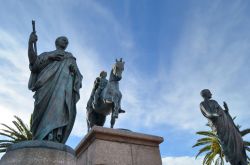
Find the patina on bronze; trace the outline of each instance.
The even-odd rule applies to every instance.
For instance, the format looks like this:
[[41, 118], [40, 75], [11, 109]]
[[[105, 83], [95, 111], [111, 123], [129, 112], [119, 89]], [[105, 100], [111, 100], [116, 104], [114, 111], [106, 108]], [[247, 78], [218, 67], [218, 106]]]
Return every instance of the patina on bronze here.
[[69, 52], [65, 51], [68, 45], [68, 39], [63, 36], [57, 38], [55, 42], [56, 50], [48, 52], [45, 52], [37, 56], [36, 44], [37, 40], [37, 36], [35, 31], [34, 22], [33, 24], [33, 31], [30, 35], [28, 47], [28, 54], [30, 65], [31, 74], [28, 86], [31, 91], [35, 92], [34, 97], [35, 100], [34, 105], [34, 109], [32, 119], [33, 120], [31, 130], [33, 134], [33, 140], [47, 140], [61, 143], [65, 143], [68, 138], [71, 131], [73, 127], [76, 115], [76, 104], [80, 97], [79, 92], [80, 87], [81, 89], [82, 76], [77, 66], [76, 62], [76, 58]]
[[109, 80], [107, 83], [106, 76], [106, 72], [102, 71], [99, 77], [97, 77], [94, 83], [94, 86], [91, 95], [87, 104], [87, 121], [88, 131], [95, 125], [99, 126], [103, 126], [105, 122], [106, 118], [106, 116], [112, 113], [111, 118], [111, 128], [113, 128], [115, 123], [116, 118], [118, 118], [118, 114], [120, 113], [124, 113], [125, 111], [121, 109], [121, 102], [122, 94], [119, 89], [119, 82], [122, 78], [122, 73], [124, 69], [124, 66], [125, 62], [120, 59], [121, 60], [116, 60], [116, 62], [113, 67], [110, 74]]
[[201, 95], [204, 99], [204, 101], [200, 103], [200, 109], [202, 113], [209, 121], [214, 132], [215, 131], [216, 132], [218, 137], [227, 161], [232, 165], [247, 165], [247, 158], [244, 143], [238, 128], [236, 126], [233, 121], [232, 117], [230, 116], [228, 107], [226, 103], [224, 101], [224, 106], [225, 110], [223, 110], [219, 104], [214, 100], [210, 99], [213, 97], [210, 91], [211, 90], [205, 89], [201, 91]]

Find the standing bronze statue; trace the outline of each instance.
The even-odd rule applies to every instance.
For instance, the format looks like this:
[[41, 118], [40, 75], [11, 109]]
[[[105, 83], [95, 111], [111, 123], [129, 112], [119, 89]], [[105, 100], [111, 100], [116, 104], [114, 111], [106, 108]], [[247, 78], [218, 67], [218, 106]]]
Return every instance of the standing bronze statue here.
[[205, 89], [201, 91], [201, 95], [204, 99], [204, 101], [200, 103], [200, 108], [203, 115], [208, 119], [212, 126], [213, 131], [215, 131], [220, 141], [221, 146], [225, 155], [226, 161], [230, 162], [231, 165], [247, 165], [247, 159], [244, 142], [238, 128], [236, 126], [233, 121], [232, 117], [230, 116], [228, 107], [226, 103], [224, 102], [224, 111], [221, 107], [216, 101], [211, 99], [212, 97], [210, 90], [206, 89]]
[[30, 35], [28, 47], [28, 54], [30, 65], [31, 74], [28, 86], [31, 91], [35, 92], [34, 97], [35, 101], [34, 105], [34, 109], [32, 117], [33, 122], [32, 123], [31, 130], [33, 134], [33, 140], [47, 140], [61, 143], [65, 143], [68, 138], [71, 131], [73, 127], [76, 115], [76, 104], [80, 97], [79, 90], [81, 87], [82, 76], [77, 66], [76, 62], [76, 58], [69, 52], [65, 51], [68, 45], [68, 39], [63, 36], [57, 38], [55, 42], [56, 50], [48, 52], [45, 52], [37, 56], [36, 44], [37, 40], [37, 36], [35, 30], [34, 21], [33, 24], [33, 31]]
[[125, 111], [121, 109], [121, 102], [122, 94], [119, 89], [119, 82], [122, 78], [122, 73], [124, 69], [124, 66], [125, 62], [120, 59], [121, 60], [116, 60], [116, 62], [113, 67], [111, 71], [110, 76], [108, 82], [106, 79], [107, 73], [104, 71], [101, 72], [99, 77], [97, 77], [94, 83], [94, 86], [91, 95], [87, 104], [87, 121], [88, 131], [95, 125], [99, 126], [103, 126], [105, 122], [106, 118], [106, 116], [110, 114], [111, 112], [111, 128], [113, 128], [115, 123], [116, 118], [118, 118], [118, 114], [120, 113], [124, 113]]

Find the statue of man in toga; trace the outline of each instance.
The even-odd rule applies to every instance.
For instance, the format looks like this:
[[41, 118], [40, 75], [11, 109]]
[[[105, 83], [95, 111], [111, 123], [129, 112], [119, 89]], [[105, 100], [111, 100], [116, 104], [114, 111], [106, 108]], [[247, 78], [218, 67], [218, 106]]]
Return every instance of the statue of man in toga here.
[[65, 144], [73, 127], [76, 115], [76, 102], [80, 99], [79, 90], [81, 88], [82, 76], [77, 66], [76, 62], [76, 58], [69, 52], [65, 51], [68, 45], [68, 39], [63, 36], [57, 38], [55, 42], [56, 50], [48, 52], [45, 52], [37, 56], [36, 49], [37, 36], [33, 30], [30, 36], [29, 40], [28, 49], [29, 65], [31, 73], [30, 79], [28, 85], [29, 89], [35, 92], [34, 97], [35, 100], [34, 105], [34, 109], [32, 117], [32, 124], [31, 129], [33, 136], [33, 140], [47, 140]]
[[225, 154], [226, 160], [232, 165], [247, 165], [247, 158], [244, 143], [238, 128], [236, 126], [233, 121], [232, 117], [230, 116], [228, 107], [226, 103], [224, 102], [224, 111], [221, 107], [216, 101], [211, 99], [212, 97], [210, 90], [206, 89], [205, 89], [201, 91], [201, 95], [204, 99], [205, 100], [200, 103], [200, 107], [202, 114], [210, 121], [208, 122], [212, 124], [212, 128], [214, 132], [215, 131], [220, 141], [221, 146], [224, 154]]

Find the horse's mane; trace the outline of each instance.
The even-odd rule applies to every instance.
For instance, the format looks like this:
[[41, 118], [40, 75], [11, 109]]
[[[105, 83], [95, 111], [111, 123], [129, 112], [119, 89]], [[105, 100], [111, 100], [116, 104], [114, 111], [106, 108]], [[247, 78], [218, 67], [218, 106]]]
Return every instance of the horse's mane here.
[[120, 81], [122, 79], [118, 77], [113, 74], [113, 67], [110, 73], [109, 80], [109, 82], [114, 81]]

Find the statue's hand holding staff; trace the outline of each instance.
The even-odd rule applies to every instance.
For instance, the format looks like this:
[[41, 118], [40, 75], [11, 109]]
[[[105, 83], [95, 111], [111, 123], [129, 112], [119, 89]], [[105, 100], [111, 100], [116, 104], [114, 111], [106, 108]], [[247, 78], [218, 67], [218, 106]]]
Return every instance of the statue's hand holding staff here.
[[38, 38], [35, 32], [32, 32], [30, 35], [29, 40], [29, 44], [33, 44], [37, 42], [38, 40]]
[[224, 100], [223, 105], [225, 109], [225, 111], [227, 111], [228, 113], [229, 110], [226, 102]]
[[28, 43], [28, 55], [30, 64], [34, 64], [36, 60], [37, 56], [37, 53], [36, 46], [35, 46], [38, 39], [38, 38], [35, 32], [31, 32]]

